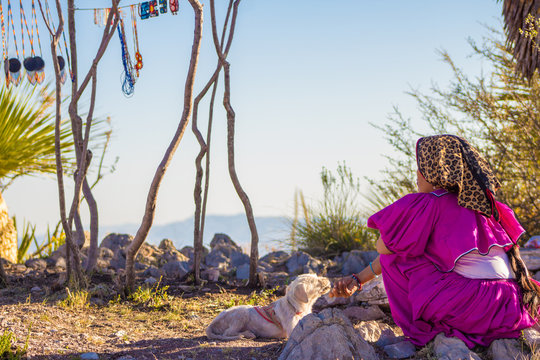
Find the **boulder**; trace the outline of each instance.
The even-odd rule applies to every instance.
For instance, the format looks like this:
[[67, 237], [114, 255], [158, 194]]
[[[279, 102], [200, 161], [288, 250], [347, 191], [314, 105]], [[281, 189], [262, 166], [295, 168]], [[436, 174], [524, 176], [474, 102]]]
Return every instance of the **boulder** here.
[[319, 297], [316, 301], [313, 306], [313, 310], [316, 311], [321, 311], [321, 310], [326, 308], [331, 307], [342, 305], [346, 305], [350, 304], [351, 300], [351, 298], [339, 297], [329, 297], [328, 295], [324, 295], [324, 296]]
[[158, 262], [162, 264], [167, 263], [171, 261], [183, 261], [188, 262], [189, 260], [190, 259], [178, 251], [173, 249], [171, 250], [165, 250], [163, 254], [160, 255]]
[[[135, 258], [136, 261], [149, 265], [159, 265], [158, 259], [163, 255], [163, 251], [155, 246], [145, 243], [143, 243], [140, 248]], [[123, 249], [124, 252], [127, 249]]]
[[524, 359], [528, 358], [520, 351], [521, 346], [517, 339], [498, 339], [493, 341], [488, 350], [488, 355], [490, 355], [493, 360], [505, 360]]
[[128, 234], [124, 234], [110, 233], [103, 239], [100, 245], [100, 248], [107, 248], [111, 250], [115, 253], [120, 250], [124, 249], [130, 244], [134, 237]]
[[275, 266], [284, 263], [290, 256], [287, 252], [283, 251], [274, 251], [267, 254], [259, 259], [259, 262], [263, 262], [272, 266]]
[[241, 280], [245, 280], [249, 279], [250, 264], [249, 263], [239, 266], [236, 270], [236, 279]]
[[160, 249], [164, 251], [177, 251], [177, 250], [174, 245], [172, 240], [168, 239], [163, 239], [160, 243], [158, 247]]
[[354, 306], [350, 306], [344, 310], [344, 314], [352, 321], [362, 321], [377, 320], [385, 318], [386, 316], [382, 310], [376, 305], [366, 306], [368, 307]]
[[523, 330], [523, 335], [527, 344], [528, 344], [531, 349], [540, 349], [540, 332], [534, 328], [528, 328]]
[[343, 254], [343, 262], [341, 274], [345, 276], [355, 273], [357, 273], [364, 269], [367, 265], [362, 257], [362, 251], [358, 250], [353, 250]]
[[453, 337], [448, 338], [442, 332], [435, 337], [433, 350], [436, 355], [437, 359], [442, 360], [453, 360], [457, 359], [466, 360], [481, 360], [481, 358], [475, 353], [469, 350], [463, 341], [457, 338]]
[[149, 277], [160, 278], [162, 275], [162, 271], [156, 267], [154, 266], [150, 266], [143, 272], [143, 276], [145, 277]]
[[[382, 333], [388, 334], [393, 331], [391, 327], [387, 324], [374, 321], [363, 321], [354, 326], [362, 338], [369, 342], [373, 342], [373, 343], [377, 342], [380, 338]], [[396, 336], [394, 333], [393, 337], [395, 338]]]
[[110, 249], [106, 247], [103, 247], [99, 249], [99, 257], [105, 259], [112, 259], [114, 256], [114, 252]]
[[44, 270], [47, 268], [47, 264], [46, 260], [37, 258], [33, 259], [30, 259], [25, 262], [26, 267], [35, 270]]
[[375, 345], [378, 347], [383, 348], [389, 345], [395, 344], [403, 341], [405, 337], [396, 335], [396, 334], [391, 328], [387, 328], [387, 329], [382, 330], [378, 340], [377, 340]]
[[[193, 261], [194, 257], [194, 248], [191, 246], [185, 246], [180, 250], [180, 254], [181, 253], [189, 259], [190, 263]], [[203, 246], [203, 253], [202, 258], [204, 259], [205, 256], [209, 254], [209, 249]]]
[[311, 313], [302, 318], [291, 334], [285, 347], [280, 355], [279, 360], [297, 360], [310, 359], [314, 360], [339, 359], [355, 359], [374, 360], [379, 359], [373, 348], [355, 331], [350, 322], [341, 310], [328, 308], [317, 314]]
[[4, 200], [0, 191], [0, 257], [5, 259], [12, 263], [17, 263], [17, 253], [18, 249], [17, 232], [13, 220], [9, 217], [7, 205]]
[[131, 235], [127, 234], [123, 234], [111, 233], [106, 236], [102, 241], [100, 245], [100, 253], [102, 248], [106, 248], [110, 249], [114, 253], [113, 257], [109, 260], [109, 266], [117, 270], [121, 269], [125, 269], [126, 259], [126, 247], [130, 244], [133, 239]]
[[353, 297], [354, 298], [353, 302], [366, 302], [372, 305], [388, 305], [388, 299], [384, 285], [382, 277], [378, 277], [364, 284], [362, 290], [357, 292]]
[[228, 235], [221, 233], [216, 233], [211, 241], [210, 246], [211, 250], [213, 250], [217, 247], [222, 247], [230, 248], [236, 251], [242, 252], [242, 251], [241, 247], [236, 244]]
[[292, 253], [286, 263], [287, 270], [289, 274], [296, 275], [308, 273], [322, 274], [325, 269], [325, 267], [320, 260], [314, 258], [305, 252], [301, 251], [297, 251]]
[[167, 277], [176, 278], [180, 278], [184, 276], [188, 273], [190, 268], [188, 263], [187, 262], [179, 261], [171, 261], [163, 266], [162, 269], [165, 273]]
[[211, 269], [207, 269], [201, 272], [201, 276], [202, 278], [212, 282], [216, 282], [219, 280], [220, 272], [218, 269], [210, 268]]
[[211, 250], [205, 258], [205, 264], [209, 267], [218, 268], [224, 270], [228, 270], [231, 268], [237, 268], [244, 264], [249, 263], [249, 256], [243, 253], [241, 248], [225, 234], [216, 234], [211, 242]]
[[390, 358], [395, 359], [401, 359], [408, 358], [414, 355], [416, 351], [416, 347], [409, 341], [402, 341], [397, 343], [385, 346], [384, 351]]

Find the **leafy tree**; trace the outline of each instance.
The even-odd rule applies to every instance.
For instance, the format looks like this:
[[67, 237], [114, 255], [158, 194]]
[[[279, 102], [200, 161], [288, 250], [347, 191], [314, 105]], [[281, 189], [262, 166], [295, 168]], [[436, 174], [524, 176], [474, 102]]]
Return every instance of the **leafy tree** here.
[[425, 133], [414, 130], [411, 121], [396, 108], [385, 125], [377, 127], [385, 133], [387, 140], [400, 156], [389, 157], [389, 167], [384, 171], [385, 179], [381, 182], [370, 180], [374, 190], [368, 199], [373, 204], [389, 203], [406, 193], [415, 191], [415, 143], [419, 136], [446, 133], [452, 133], [466, 138], [486, 157], [503, 185], [496, 197], [513, 208], [518, 218], [529, 234], [540, 234], [540, 84], [537, 72], [529, 81], [521, 78], [515, 71], [516, 64], [509, 49], [505, 45], [503, 32], [491, 29], [480, 45], [469, 39], [474, 55], [483, 59], [489, 70], [479, 76], [473, 77], [467, 75], [455, 63], [447, 52], [441, 52], [443, 59], [453, 70], [453, 78], [446, 88], [441, 88], [435, 83], [427, 95], [413, 89], [409, 94], [416, 100], [424, 123], [428, 129]]

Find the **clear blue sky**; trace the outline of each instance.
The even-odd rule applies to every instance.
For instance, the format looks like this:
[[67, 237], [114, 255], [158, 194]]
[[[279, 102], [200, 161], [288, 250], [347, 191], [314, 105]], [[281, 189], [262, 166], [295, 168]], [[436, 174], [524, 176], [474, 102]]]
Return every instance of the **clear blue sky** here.
[[[450, 71], [437, 54], [436, 49], [445, 49], [471, 74], [479, 73], [484, 65], [477, 59], [468, 57], [471, 53], [466, 38], [480, 39], [486, 32], [482, 24], [500, 26], [501, 4], [494, 0], [424, 1], [394, 1], [244, 0], [240, 5], [236, 34], [229, 58], [232, 72], [232, 104], [237, 114], [236, 161], [239, 178], [250, 198], [256, 216], [272, 215], [291, 216], [295, 189], [303, 190], [308, 199], [317, 200], [322, 194], [319, 175], [322, 165], [334, 170], [338, 162], [345, 161], [356, 176], [377, 178], [385, 163], [383, 155], [392, 152], [379, 132], [368, 123], [384, 123], [394, 104], [418, 121], [414, 103], [405, 93], [411, 86], [427, 91], [433, 81], [443, 85], [449, 81]], [[103, 179], [95, 190], [102, 224], [140, 223], [143, 215], [147, 193], [156, 168], [178, 125], [183, 103], [183, 90], [193, 33], [193, 13], [187, 0], [180, 0], [180, 15], [165, 15], [139, 22], [139, 39], [144, 65], [133, 96], [128, 99], [122, 94], [120, 80], [122, 69], [119, 40], [116, 34], [99, 66], [97, 116], [111, 116], [114, 136], [107, 158], [109, 164], [118, 156], [117, 171]], [[198, 146], [189, 126], [159, 191], [155, 223], [160, 224], [185, 219], [193, 215], [194, 160], [198, 150]], [[45, 223], [55, 224], [59, 216], [56, 184], [53, 177], [19, 179], [4, 194], [11, 214], [38, 224], [38, 233], [44, 232]], [[244, 211], [227, 174], [225, 116], [219, 96], [213, 138], [211, 185], [208, 214], [236, 214]], [[80, 10], [77, 14], [80, 67], [85, 74], [96, 49], [101, 29], [93, 24], [93, 12]], [[205, 1], [204, 33], [195, 90], [200, 91], [217, 63], [211, 37], [209, 2]], [[82, 8], [105, 6], [111, 2], [99, 0], [76, 0], [76, 6]], [[203, 102], [199, 117], [201, 125], [207, 122], [207, 107]], [[42, 44], [47, 52], [45, 31], [42, 27]], [[221, 0], [219, 12], [222, 16], [226, 1]], [[49, 60], [47, 76], [52, 77]], [[121, 5], [133, 3], [122, 0]]]

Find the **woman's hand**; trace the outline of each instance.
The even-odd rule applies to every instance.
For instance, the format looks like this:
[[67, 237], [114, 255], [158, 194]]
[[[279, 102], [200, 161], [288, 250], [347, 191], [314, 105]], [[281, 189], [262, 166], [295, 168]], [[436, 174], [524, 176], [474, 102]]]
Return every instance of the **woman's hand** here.
[[354, 278], [350, 277], [345, 277], [335, 282], [332, 289], [329, 294], [330, 297], [350, 297], [359, 287], [357, 282]]

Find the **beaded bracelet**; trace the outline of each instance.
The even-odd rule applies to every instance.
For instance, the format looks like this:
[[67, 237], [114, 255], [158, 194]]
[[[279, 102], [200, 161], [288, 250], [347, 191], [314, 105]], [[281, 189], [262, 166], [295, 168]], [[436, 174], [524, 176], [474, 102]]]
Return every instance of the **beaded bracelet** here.
[[373, 270], [372, 262], [370, 262], [369, 265], [370, 268], [375, 277], [375, 278], [379, 278], [379, 275], [375, 273], [374, 268]]
[[358, 277], [357, 278], [356, 274], [352, 274], [351, 277], [356, 280], [358, 287], [357, 291], [362, 289], [362, 284]]

